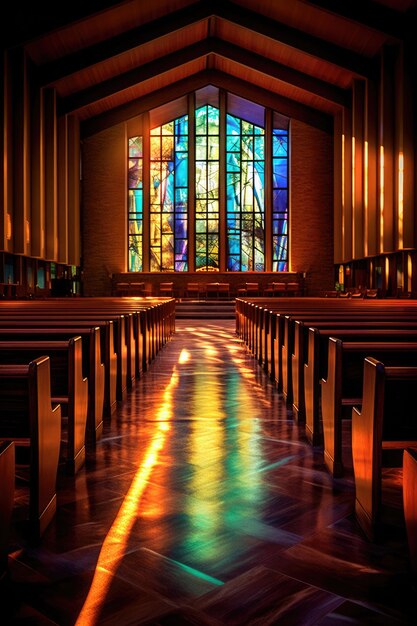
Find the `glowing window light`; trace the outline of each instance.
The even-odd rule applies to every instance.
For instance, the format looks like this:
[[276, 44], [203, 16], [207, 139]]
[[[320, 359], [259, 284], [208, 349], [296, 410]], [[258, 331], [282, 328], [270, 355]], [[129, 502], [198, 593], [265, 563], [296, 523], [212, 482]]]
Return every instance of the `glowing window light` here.
[[366, 257], [368, 254], [368, 213], [369, 191], [369, 182], [368, 178], [369, 174], [369, 160], [368, 162], [369, 154], [368, 149], [369, 151], [368, 141], [365, 141], [364, 144], [364, 252]]
[[380, 187], [379, 192], [380, 190], [380, 251], [383, 252], [384, 246], [384, 146], [380, 145], [380, 179], [379, 183]]
[[407, 254], [407, 288], [408, 292], [412, 292], [412, 258], [411, 254]]
[[404, 226], [403, 221], [404, 185], [404, 156], [401, 151], [398, 156], [398, 244], [399, 248], [403, 248], [404, 242]]
[[345, 221], [344, 217], [345, 205], [345, 136], [346, 135], [342, 134], [342, 173], [341, 182], [342, 190], [341, 188], [342, 196], [342, 237], [344, 242], [345, 228]]
[[157, 429], [152, 440], [138, 469], [114, 521], [104, 540], [98, 559], [92, 582], [86, 599], [75, 624], [77, 626], [93, 626], [98, 623], [97, 621], [118, 567], [126, 552], [127, 545], [132, 527], [137, 519], [140, 500], [147, 486], [150, 474], [158, 460], [159, 453], [165, 444], [166, 433], [170, 428], [170, 424], [165, 421], [170, 419], [172, 415], [172, 394], [178, 383], [178, 372], [174, 369], [171, 379], [164, 392], [162, 402], [157, 413]]

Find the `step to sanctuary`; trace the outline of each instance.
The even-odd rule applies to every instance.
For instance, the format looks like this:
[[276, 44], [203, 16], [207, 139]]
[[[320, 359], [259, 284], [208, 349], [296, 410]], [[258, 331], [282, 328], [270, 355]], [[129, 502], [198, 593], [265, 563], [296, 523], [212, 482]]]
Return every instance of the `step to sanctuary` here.
[[176, 302], [176, 319], [235, 319], [235, 300], [200, 300], [183, 300]]

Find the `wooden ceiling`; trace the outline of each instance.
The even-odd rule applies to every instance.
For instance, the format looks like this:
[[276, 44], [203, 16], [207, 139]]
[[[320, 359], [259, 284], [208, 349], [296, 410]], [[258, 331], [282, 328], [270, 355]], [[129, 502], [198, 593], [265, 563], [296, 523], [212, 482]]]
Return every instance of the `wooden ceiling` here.
[[317, 121], [329, 119], [343, 107], [350, 105], [352, 82], [358, 78], [373, 78], [378, 70], [378, 56], [383, 46], [410, 39], [417, 21], [416, 0], [361, 0], [360, 4], [345, 0], [126, 0], [122, 2], [73, 0], [63, 16], [58, 3], [55, 12], [41, 3], [19, 3], [1, 29], [5, 48], [24, 47], [33, 67], [35, 78], [41, 86], [57, 88], [59, 112], [76, 114], [82, 123], [83, 134], [89, 134], [181, 96], [197, 88], [212, 84], [278, 109], [284, 114], [293, 111]]

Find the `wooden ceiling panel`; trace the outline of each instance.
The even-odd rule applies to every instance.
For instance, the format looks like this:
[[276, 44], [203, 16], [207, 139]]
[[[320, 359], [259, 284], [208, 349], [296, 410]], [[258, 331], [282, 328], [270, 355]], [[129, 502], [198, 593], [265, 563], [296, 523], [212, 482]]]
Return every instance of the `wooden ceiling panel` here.
[[215, 56], [214, 69], [233, 76], [253, 85], [272, 92], [277, 95], [293, 100], [319, 110], [327, 114], [335, 114], [340, 108], [326, 100], [315, 95], [271, 77], [260, 73], [248, 67], [244, 67], [237, 63], [226, 59]]
[[111, 7], [111, 0], [103, 0], [103, 4], [86, 5], [84, 15], [80, 6], [76, 21], [67, 26], [62, 19], [58, 28], [27, 43], [24, 48], [36, 67], [39, 85], [56, 87], [61, 113], [76, 112], [81, 121], [119, 111], [141, 98], [152, 100], [152, 91], [166, 92], [170, 84], [178, 85], [199, 73], [212, 70], [221, 75], [271, 93], [271, 97], [281, 97], [287, 102], [294, 101], [294, 106], [315, 108], [319, 117], [332, 115], [343, 106], [349, 106], [353, 79], [374, 76], [381, 48], [396, 38], [402, 39], [407, 10], [416, 6], [417, 0], [362, 0], [360, 4], [328, 0], [129, 0], [116, 2]]
[[196, 4], [196, 0], [153, 0], [149, 1], [137, 0], [115, 3], [115, 6], [52, 32], [28, 44], [26, 48], [31, 58], [38, 64], [48, 63], [55, 60], [80, 51], [89, 46], [105, 41], [128, 31], [136, 26], [142, 25], [156, 19], [167, 16], [173, 11]]
[[149, 95], [170, 85], [185, 79], [206, 69], [206, 59], [203, 57], [180, 66], [171, 71], [162, 73], [152, 78], [139, 83], [134, 86], [102, 99], [96, 101], [80, 108], [77, 112], [78, 116], [81, 121], [103, 114], [130, 102]]
[[208, 21], [199, 21], [192, 25], [150, 42], [123, 54], [116, 55], [108, 60], [88, 67], [54, 82], [58, 94], [62, 97], [66, 97], [78, 91], [84, 90], [118, 75], [123, 74], [150, 62], [202, 40], [207, 36]]
[[264, 37], [254, 32], [224, 20], [216, 20], [216, 32], [221, 38], [282, 64], [315, 77], [321, 80], [329, 82], [342, 88], [349, 88], [355, 75], [350, 71], [312, 56], [287, 45], [282, 44], [278, 44], [267, 37]]
[[[357, 23], [341, 18], [336, 15], [318, 8], [300, 0], [294, 0], [290, 2], [277, 2], [273, 0], [258, 0], [257, 9], [261, 14], [278, 22], [286, 24], [301, 31], [366, 56], [371, 57], [377, 53], [387, 38], [384, 34]], [[252, 0], [235, 0], [238, 4], [252, 11], [254, 4]], [[337, 1], [334, 8], [337, 12]]]

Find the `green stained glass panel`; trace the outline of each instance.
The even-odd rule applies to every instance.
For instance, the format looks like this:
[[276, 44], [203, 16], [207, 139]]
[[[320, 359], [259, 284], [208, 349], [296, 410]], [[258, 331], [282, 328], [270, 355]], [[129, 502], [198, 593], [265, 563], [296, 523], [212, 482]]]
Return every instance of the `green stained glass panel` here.
[[133, 137], [129, 138], [129, 144], [128, 149], [130, 158], [134, 157], [138, 158], [142, 158], [143, 156], [143, 140], [141, 136], [135, 136], [137, 137]]

